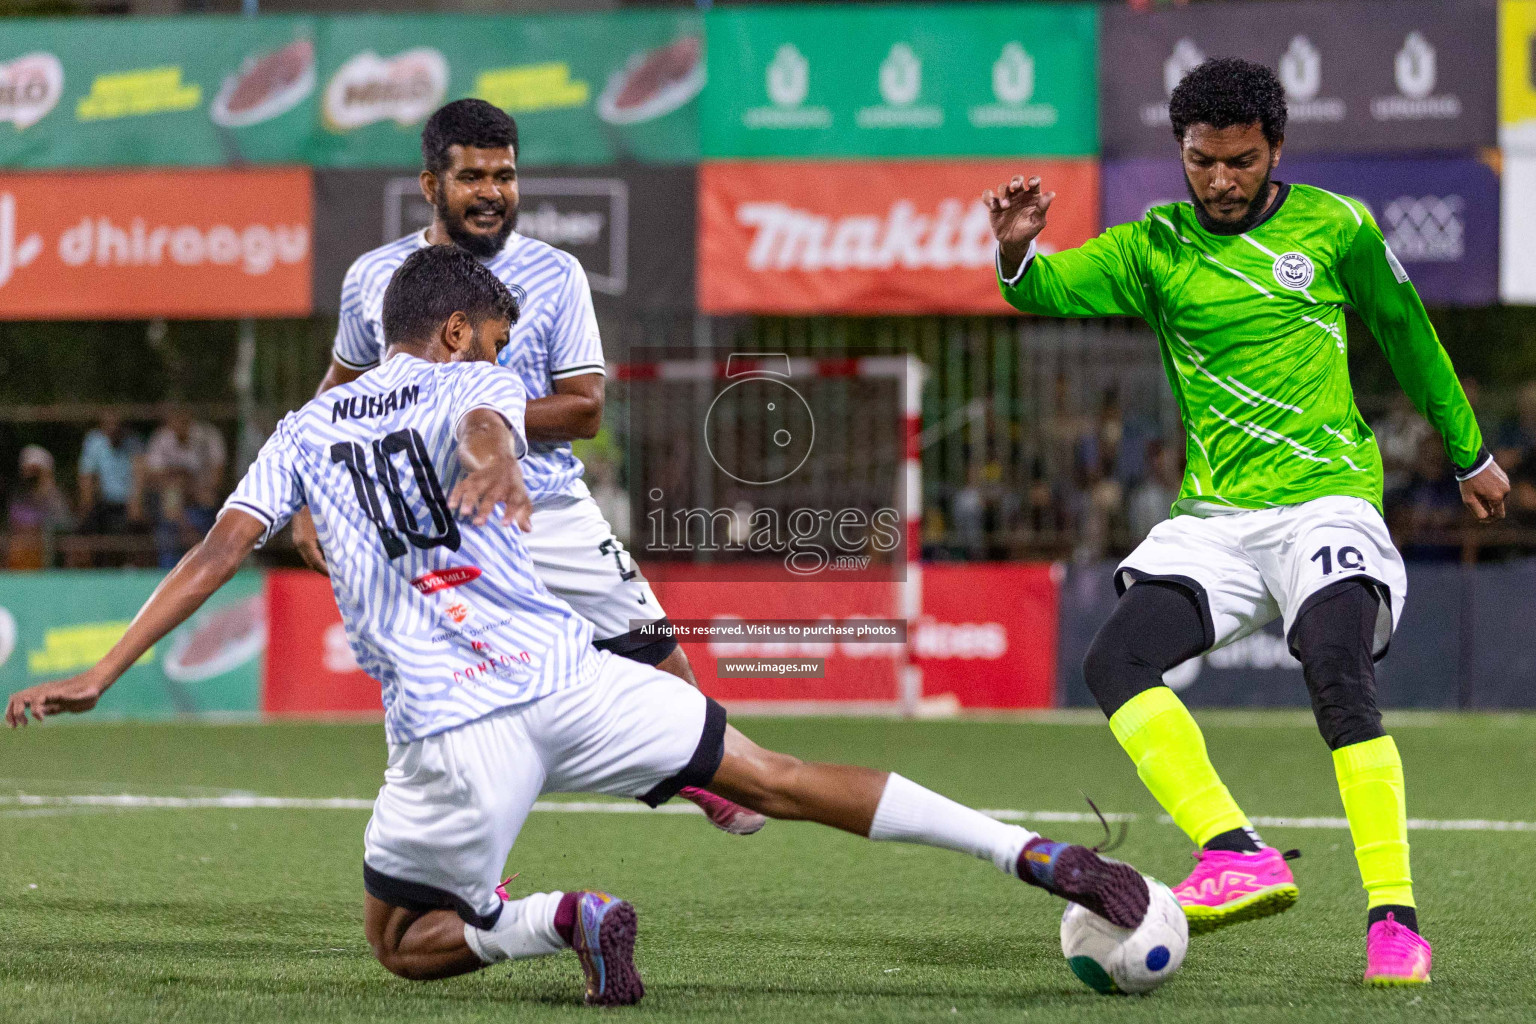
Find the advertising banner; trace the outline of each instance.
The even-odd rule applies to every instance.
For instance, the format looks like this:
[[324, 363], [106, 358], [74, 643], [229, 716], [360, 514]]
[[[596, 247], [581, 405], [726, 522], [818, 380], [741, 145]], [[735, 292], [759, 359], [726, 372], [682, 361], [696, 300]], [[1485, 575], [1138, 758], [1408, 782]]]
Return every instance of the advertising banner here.
[[[1498, 300], [1500, 221], [1500, 176], [1484, 161], [1472, 156], [1450, 155], [1414, 157], [1345, 158], [1291, 157], [1288, 150], [1274, 176], [1279, 180], [1310, 184], [1359, 199], [1366, 204], [1425, 302], [1431, 305], [1488, 305]], [[1106, 226], [1140, 219], [1150, 206], [1189, 199], [1182, 166], [1172, 151], [1162, 156], [1105, 161], [1102, 168], [1103, 215]]]
[[307, 316], [311, 307], [311, 183], [308, 169], [275, 169], [0, 174], [0, 320], [44, 319], [223, 318], [243, 316]]
[[1087, 156], [1097, 152], [1095, 59], [1098, 14], [1091, 4], [944, 5], [926, 6], [794, 6], [712, 10], [707, 20], [710, 86], [701, 104], [706, 157], [856, 157], [1029, 155]]
[[1500, 29], [1499, 87], [1500, 91], [1500, 143], [1507, 153], [1536, 154], [1536, 0], [1504, 0], [1499, 9]]
[[[695, 172], [692, 167], [662, 167], [629, 164], [604, 167], [546, 168], [521, 176], [517, 231], [573, 253], [585, 268], [599, 315], [692, 311], [694, 299]], [[316, 257], [314, 271], [315, 309], [329, 313], [338, 311], [341, 283], [349, 264], [366, 251], [431, 224], [433, 207], [421, 196], [416, 169], [315, 172]]]
[[[1056, 584], [1049, 564], [937, 565], [924, 568], [923, 615], [908, 631], [913, 655], [923, 673], [925, 698], [951, 698], [965, 708], [1035, 708], [1052, 706], [1056, 674]], [[727, 702], [823, 702], [892, 704], [896, 700], [901, 647], [893, 643], [819, 642], [802, 644], [713, 640], [686, 646], [699, 685], [712, 696]], [[266, 657], [263, 711], [276, 717], [382, 715], [379, 685], [356, 668], [327, 579], [306, 570], [276, 570], [268, 575], [271, 632], [285, 640]], [[699, 566], [688, 567], [689, 581], [669, 581], [667, 563], [653, 562], [644, 567], [672, 621], [702, 621], [785, 619], [850, 620], [889, 619], [898, 603], [897, 586], [891, 583], [813, 583], [790, 581], [744, 585], [725, 568], [720, 582], [699, 579]], [[817, 678], [726, 678], [716, 669], [719, 659], [781, 658], [801, 656], [824, 660]]]
[[199, 166], [259, 162], [351, 167], [394, 166], [418, 162], [420, 126], [436, 107], [452, 99], [477, 95], [507, 110], [519, 121], [524, 164], [598, 164], [624, 159], [664, 163], [692, 163], [698, 156], [697, 97], [704, 83], [703, 27], [696, 13], [656, 11], [522, 17], [416, 15], [252, 18], [210, 17], [37, 20], [8, 19], [0, 45], [0, 165], [23, 168], [155, 165]]
[[1500, 273], [1500, 298], [1506, 303], [1536, 305], [1536, 149], [1527, 154], [1505, 153], [1502, 180], [1503, 189]]
[[702, 23], [696, 13], [659, 11], [528, 17], [404, 15], [329, 18], [320, 23], [320, 122], [309, 147], [308, 161], [323, 167], [389, 167], [418, 165], [420, 127], [433, 110], [450, 99], [476, 95], [510, 112], [518, 122], [521, 164], [601, 164], [623, 159], [665, 163], [690, 163], [698, 157], [697, 97], [704, 83]]
[[1039, 174], [1058, 195], [1040, 243], [1043, 252], [1079, 245], [1098, 231], [1098, 167], [1096, 161], [1031, 159], [979, 161], [818, 162], [715, 162], [700, 167], [698, 296], [700, 309], [712, 313], [1005, 313], [1011, 310], [1000, 296], [993, 269], [995, 245], [980, 192], [1020, 173]]
[[[150, 718], [209, 713], [252, 713], [257, 710], [262, 657], [268, 637], [261, 573], [244, 571], [219, 590], [199, 612], [143, 656], [101, 699], [92, 716]], [[40, 682], [73, 676], [93, 666], [118, 639], [165, 574], [153, 571], [69, 571], [0, 574], [0, 692], [8, 693]]]
[[1238, 56], [1275, 68], [1286, 90], [1288, 104], [1287, 153], [1366, 153], [1472, 149], [1496, 142], [1496, 82], [1488, 73], [1496, 54], [1496, 8], [1489, 3], [1422, 0], [1374, 0], [1345, 4], [1318, 2], [1231, 3], [1141, 14], [1121, 4], [1105, 9], [1100, 54], [1101, 120], [1105, 156], [1175, 153], [1167, 106], [1170, 94], [1186, 72], [1209, 57]]
[[317, 123], [315, 19], [298, 17], [202, 17], [35, 20], [8, 19], [0, 41], [0, 167], [27, 168], [157, 165], [189, 166], [255, 162], [301, 162], [301, 143]]

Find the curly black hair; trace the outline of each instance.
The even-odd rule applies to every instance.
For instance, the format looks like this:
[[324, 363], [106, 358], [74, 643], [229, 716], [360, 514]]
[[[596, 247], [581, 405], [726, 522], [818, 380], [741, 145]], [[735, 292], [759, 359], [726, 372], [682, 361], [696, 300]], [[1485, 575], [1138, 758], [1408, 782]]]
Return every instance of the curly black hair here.
[[1181, 143], [1188, 128], [1195, 124], [1207, 124], [1216, 129], [1258, 124], [1271, 146], [1279, 143], [1283, 137], [1287, 121], [1287, 108], [1284, 88], [1273, 71], [1262, 65], [1240, 58], [1223, 57], [1206, 60], [1188, 73], [1173, 91], [1169, 105], [1173, 133]]
[[440, 175], [449, 165], [448, 149], [454, 145], [478, 148], [496, 148], [511, 146], [515, 157], [518, 149], [518, 132], [514, 119], [504, 111], [481, 99], [468, 98], [450, 102], [432, 114], [423, 129], [421, 137], [421, 151], [426, 169]]
[[415, 344], [424, 341], [455, 312], [463, 312], [476, 326], [491, 317], [505, 318], [515, 323], [520, 315], [516, 301], [506, 286], [471, 254], [455, 245], [430, 245], [410, 255], [393, 274], [383, 296], [382, 319], [386, 344]]

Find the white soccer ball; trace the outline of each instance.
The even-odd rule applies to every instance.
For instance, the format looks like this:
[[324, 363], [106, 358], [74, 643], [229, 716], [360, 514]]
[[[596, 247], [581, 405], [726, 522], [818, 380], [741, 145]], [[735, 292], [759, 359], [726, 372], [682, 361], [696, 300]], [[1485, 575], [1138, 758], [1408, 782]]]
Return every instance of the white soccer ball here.
[[1120, 928], [1076, 903], [1069, 903], [1062, 917], [1060, 933], [1062, 950], [1074, 974], [1085, 984], [1103, 994], [1143, 994], [1155, 989], [1180, 968], [1188, 947], [1188, 923], [1183, 909], [1169, 887], [1147, 876], [1151, 899], [1144, 922], [1136, 929]]

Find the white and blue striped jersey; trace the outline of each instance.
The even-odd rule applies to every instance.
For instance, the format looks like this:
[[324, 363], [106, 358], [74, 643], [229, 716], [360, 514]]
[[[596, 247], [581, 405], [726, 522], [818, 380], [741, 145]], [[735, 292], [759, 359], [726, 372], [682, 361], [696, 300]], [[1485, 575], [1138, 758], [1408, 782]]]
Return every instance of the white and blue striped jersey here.
[[[531, 400], [553, 394], [556, 379], [605, 371], [603, 351], [588, 280], [577, 258], [546, 243], [512, 232], [500, 253], [483, 262], [515, 295], [521, 314], [499, 359], [518, 373]], [[427, 245], [424, 231], [409, 235], [360, 256], [349, 268], [342, 287], [340, 319], [333, 347], [334, 358], [343, 365], [360, 370], [377, 366], [385, 347], [382, 326], [383, 296], [392, 274], [410, 254]], [[535, 502], [558, 496], [586, 497], [582, 463], [573, 455], [569, 442], [533, 442], [523, 464], [526, 483]]]
[[462, 475], [456, 433], [461, 418], [476, 407], [497, 410], [511, 426], [525, 454], [523, 385], [511, 371], [491, 363], [430, 363], [403, 353], [354, 381], [325, 392], [282, 420], [226, 504], [268, 524], [263, 542], [306, 503], [312, 511], [349, 642], [361, 668], [381, 683], [389, 740], [410, 742], [585, 681], [594, 670], [593, 626], [548, 592], [539, 580], [519, 530], [492, 520], [482, 527], [455, 516], [446, 499]]

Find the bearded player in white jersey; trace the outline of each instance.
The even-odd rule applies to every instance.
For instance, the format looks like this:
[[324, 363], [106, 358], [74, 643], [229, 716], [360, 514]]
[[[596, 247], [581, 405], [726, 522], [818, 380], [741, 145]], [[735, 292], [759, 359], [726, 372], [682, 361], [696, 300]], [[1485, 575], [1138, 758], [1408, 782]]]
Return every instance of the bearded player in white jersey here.
[[381, 303], [387, 346], [381, 365], [286, 416], [227, 502], [210, 534], [166, 577], [106, 657], [83, 675], [19, 691], [8, 702], [5, 719], [12, 728], [57, 712], [87, 712], [114, 681], [233, 576], [247, 555], [307, 504], [312, 509], [352, 651], [381, 685], [390, 757], [364, 843], [365, 933], [378, 961], [401, 977], [424, 981], [470, 972], [497, 961], [577, 951], [590, 1005], [636, 1003], [645, 991], [632, 959], [638, 917], [631, 903], [596, 890], [510, 896], [498, 879], [525, 818], [541, 793], [582, 791], [635, 797], [655, 806], [688, 785], [705, 787], [769, 817], [814, 821], [874, 839], [918, 843], [970, 854], [1126, 927], [1139, 926], [1149, 908], [1148, 884], [1135, 869], [961, 806], [894, 773], [796, 760], [758, 747], [726, 723], [722, 707], [674, 676], [592, 647], [593, 625], [545, 589], [525, 543], [534, 511], [518, 465], [527, 452], [524, 390], [516, 375], [494, 363], [518, 314], [513, 297], [489, 270], [458, 247], [432, 245], [409, 256], [394, 275]]
[[[588, 282], [580, 263], [569, 253], [515, 232], [518, 211], [517, 126], [508, 114], [481, 99], [464, 99], [447, 104], [430, 117], [422, 132], [421, 193], [435, 208], [432, 225], [362, 255], [345, 275], [332, 362], [318, 392], [349, 382], [379, 363], [383, 354], [382, 299], [390, 277], [409, 255], [431, 244], [453, 244], [479, 258], [515, 295], [522, 312], [499, 362], [519, 373], [528, 395], [527, 432], [531, 450], [523, 471], [533, 502], [533, 526], [527, 544], [544, 585], [594, 625], [597, 647], [654, 666], [696, 685], [685, 653], [673, 639], [659, 601], [588, 491], [570, 441], [596, 436], [604, 413], [604, 358]], [[758, 831], [766, 819], [691, 786], [681, 795], [699, 805], [718, 828], [740, 836]], [[293, 519], [294, 542], [310, 567], [326, 572], [326, 558], [307, 511]]]

